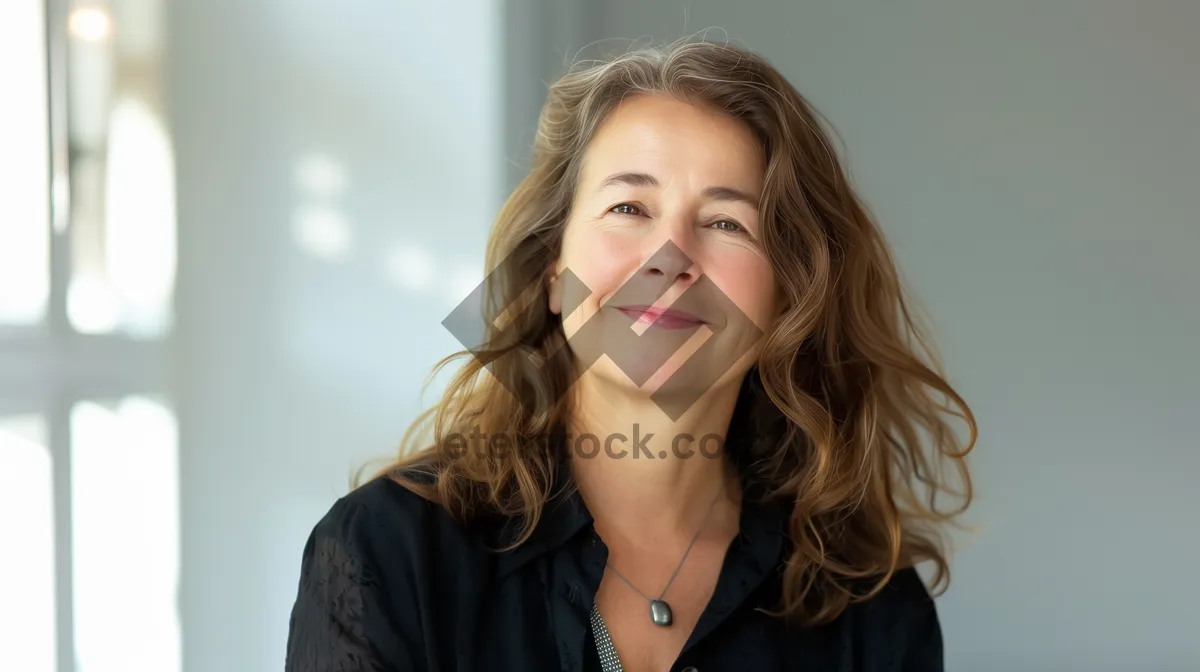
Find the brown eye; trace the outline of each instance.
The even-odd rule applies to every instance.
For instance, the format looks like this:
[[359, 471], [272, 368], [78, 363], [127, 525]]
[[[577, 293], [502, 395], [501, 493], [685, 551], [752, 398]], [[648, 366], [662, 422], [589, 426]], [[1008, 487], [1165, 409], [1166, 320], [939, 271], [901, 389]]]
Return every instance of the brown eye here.
[[610, 211], [619, 214], [632, 215], [636, 216], [642, 214], [640, 210], [636, 206], [629, 204], [621, 204], [612, 208]]

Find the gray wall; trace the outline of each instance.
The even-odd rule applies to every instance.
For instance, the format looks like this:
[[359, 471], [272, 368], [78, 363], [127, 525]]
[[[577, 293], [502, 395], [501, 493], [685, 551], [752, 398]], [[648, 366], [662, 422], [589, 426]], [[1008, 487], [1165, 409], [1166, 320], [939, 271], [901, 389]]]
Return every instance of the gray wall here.
[[934, 316], [952, 379], [977, 413], [982, 433], [975, 461], [981, 495], [971, 519], [984, 529], [957, 557], [952, 588], [940, 601], [949, 670], [1200, 670], [1200, 609], [1193, 572], [1200, 558], [1197, 528], [1200, 445], [1194, 420], [1200, 409], [1200, 264], [1200, 40], [1200, 3], [1120, 0], [865, 2], [612, 0], [591, 15], [587, 37], [610, 49], [627, 48], [633, 38], [665, 40], [714, 26], [709, 39], [729, 38], [764, 53], [832, 121], [845, 143], [853, 176], [896, 247], [900, 265]]
[[[418, 409], [419, 386], [436, 360], [456, 347], [439, 323], [463, 297], [470, 273], [481, 274], [484, 237], [500, 201], [503, 176], [500, 20], [496, 4], [480, 0], [455, 8], [442, 3], [206, 0], [170, 3], [171, 122], [177, 149], [180, 242], [178, 387], [181, 431], [184, 661], [187, 672], [282, 670], [288, 615], [295, 596], [301, 550], [310, 528], [348, 486], [352, 470], [374, 457], [390, 455]], [[298, 162], [316, 152], [345, 171], [318, 173], [307, 190], [295, 181]], [[342, 254], [314, 255], [297, 242], [297, 226], [310, 232], [301, 238]], [[421, 288], [422, 269], [434, 282]]]

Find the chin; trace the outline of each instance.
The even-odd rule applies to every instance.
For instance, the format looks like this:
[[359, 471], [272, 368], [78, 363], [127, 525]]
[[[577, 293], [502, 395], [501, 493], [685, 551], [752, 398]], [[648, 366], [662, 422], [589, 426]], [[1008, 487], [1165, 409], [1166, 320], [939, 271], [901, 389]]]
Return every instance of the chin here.
[[710, 371], [684, 370], [673, 362], [664, 366], [640, 387], [607, 359], [593, 368], [592, 373], [600, 384], [600, 396], [609, 400], [615, 404], [632, 402], [638, 404], [642, 402], [656, 406], [664, 413], [663, 419], [676, 419], [705, 396], [730, 383], [735, 378], [740, 379], [744, 372], [728, 372], [714, 383], [714, 373]]

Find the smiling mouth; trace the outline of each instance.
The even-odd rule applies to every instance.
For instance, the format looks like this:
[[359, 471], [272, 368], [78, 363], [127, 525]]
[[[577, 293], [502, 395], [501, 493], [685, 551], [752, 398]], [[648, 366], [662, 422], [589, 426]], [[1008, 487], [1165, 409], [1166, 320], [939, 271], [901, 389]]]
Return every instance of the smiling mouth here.
[[694, 328], [707, 322], [703, 319], [684, 311], [658, 308], [651, 306], [621, 306], [616, 309], [640, 323], [668, 329], [679, 329]]

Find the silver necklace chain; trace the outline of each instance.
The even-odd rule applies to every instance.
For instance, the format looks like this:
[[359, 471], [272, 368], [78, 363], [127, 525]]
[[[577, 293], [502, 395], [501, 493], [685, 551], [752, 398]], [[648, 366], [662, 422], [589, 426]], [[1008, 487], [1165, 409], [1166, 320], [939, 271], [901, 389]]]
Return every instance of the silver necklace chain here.
[[609, 569], [634, 590], [645, 599], [652, 602], [661, 601], [683, 566], [691, 550], [701, 533], [717, 501], [724, 490], [724, 478], [722, 478], [722, 485], [712, 500], [705, 515], [673, 573], [658, 598], [651, 598], [639, 589], [613, 566], [606, 562], [606, 568]]

